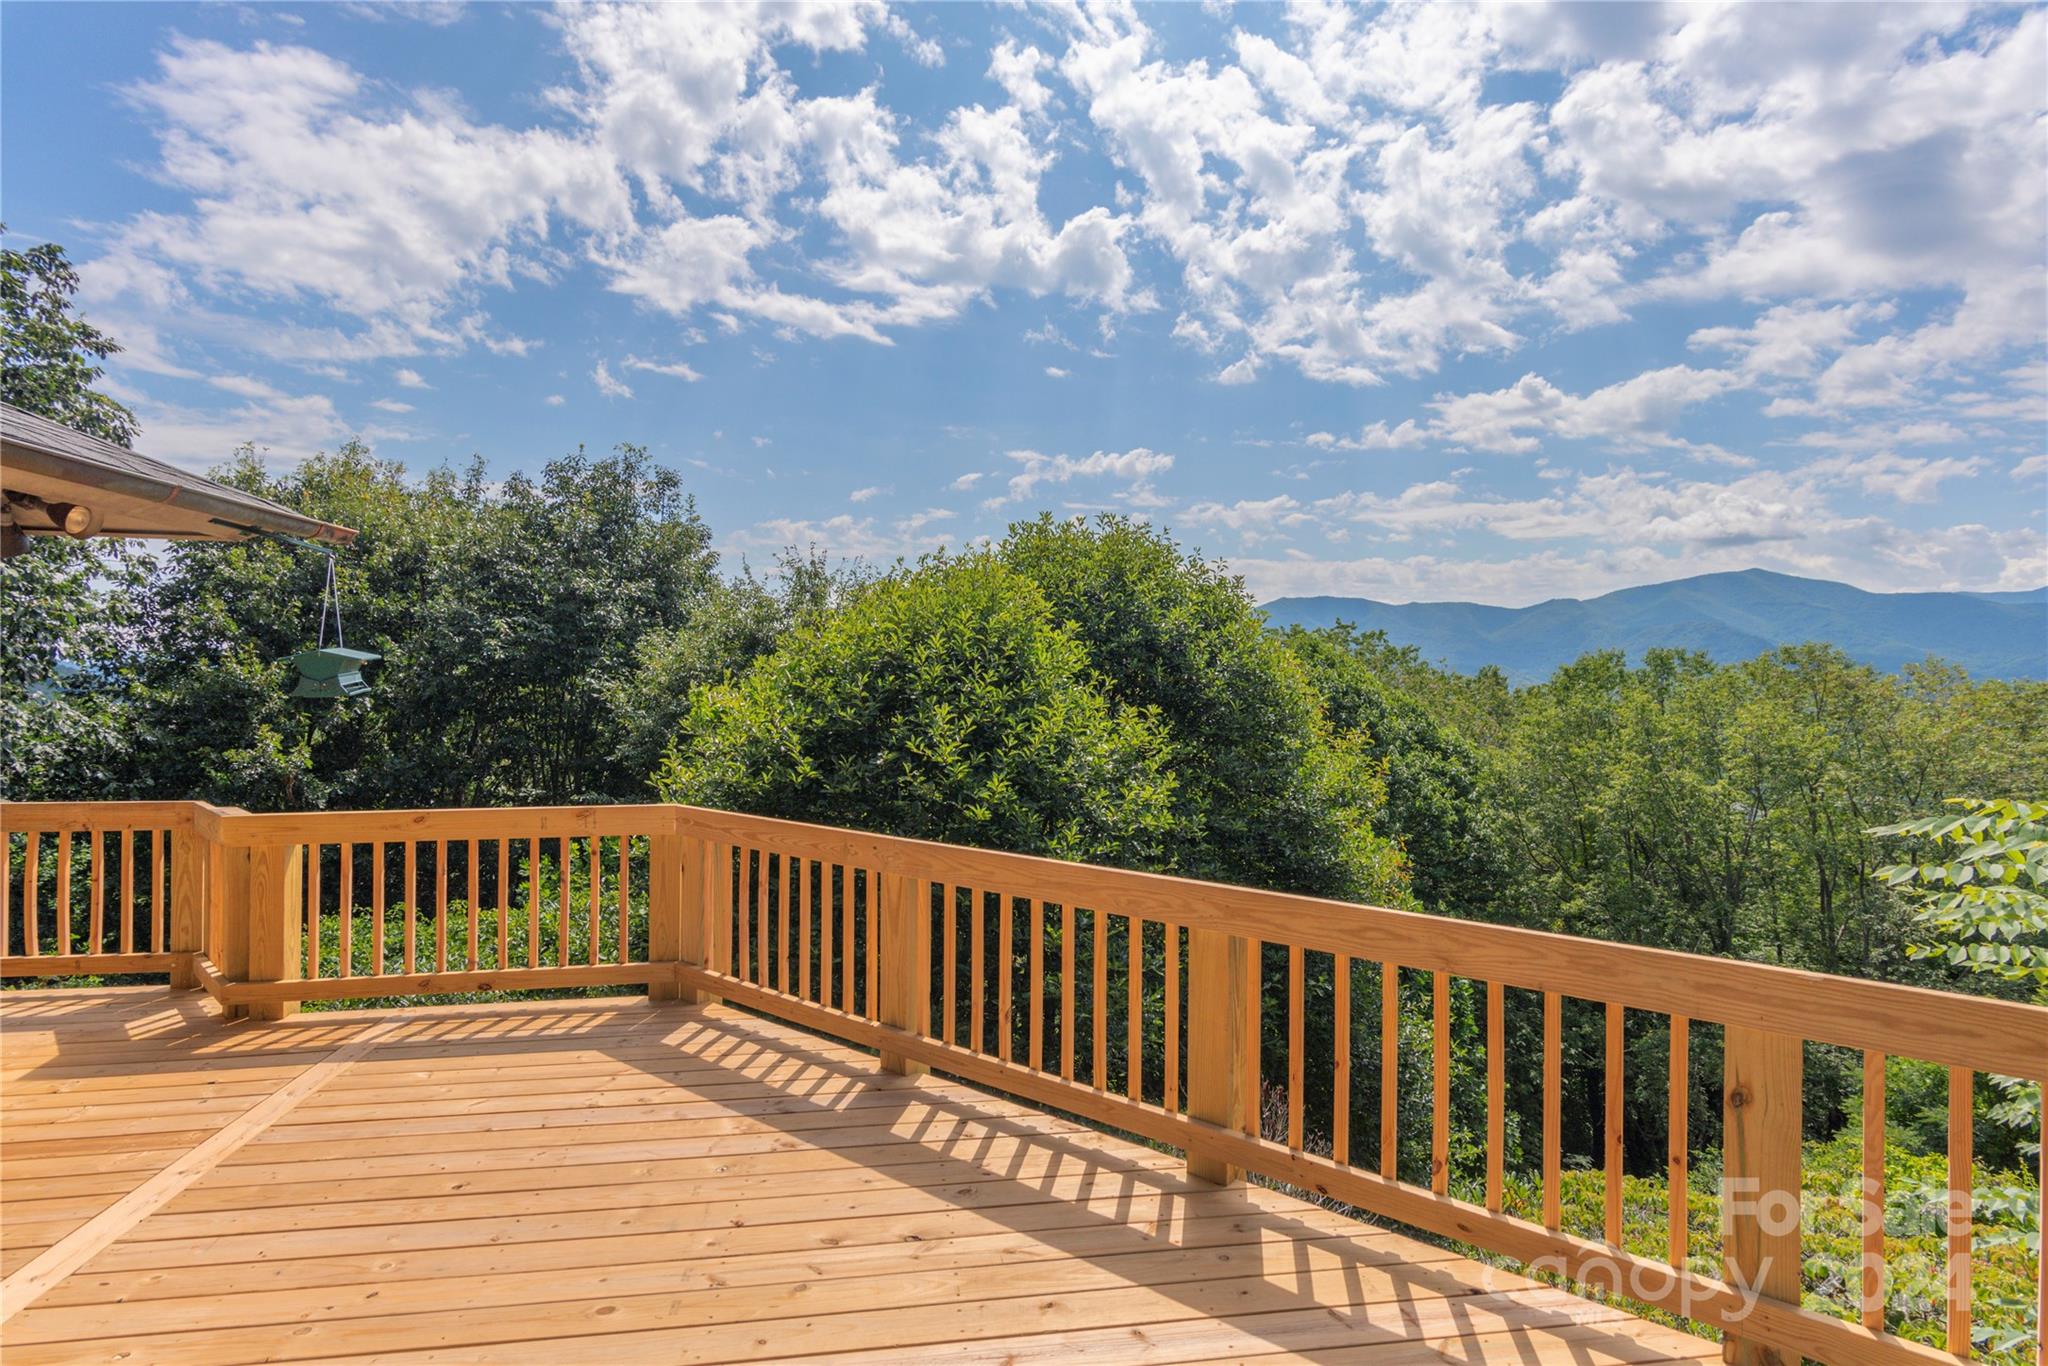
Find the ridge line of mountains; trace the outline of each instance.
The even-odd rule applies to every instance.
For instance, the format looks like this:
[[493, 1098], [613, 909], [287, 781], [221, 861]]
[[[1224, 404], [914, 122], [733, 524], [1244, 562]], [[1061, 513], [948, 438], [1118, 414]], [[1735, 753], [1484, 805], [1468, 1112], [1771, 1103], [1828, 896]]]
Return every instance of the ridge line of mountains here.
[[1415, 646], [1424, 660], [1466, 675], [1495, 664], [1517, 685], [1545, 680], [1560, 666], [1594, 650], [1623, 649], [1633, 665], [1651, 648], [1665, 647], [1704, 651], [1720, 664], [1747, 659], [1782, 645], [1819, 641], [1834, 645], [1854, 660], [1888, 672], [1932, 655], [1960, 666], [1975, 678], [2048, 679], [2048, 587], [2023, 591], [1874, 593], [1845, 584], [1756, 569], [1703, 575], [1616, 591], [1589, 599], [1557, 598], [1518, 609], [1455, 601], [1394, 604], [1353, 597], [1283, 597], [1264, 605], [1271, 626], [1327, 627], [1343, 620], [1362, 631], [1383, 630], [1394, 644]]

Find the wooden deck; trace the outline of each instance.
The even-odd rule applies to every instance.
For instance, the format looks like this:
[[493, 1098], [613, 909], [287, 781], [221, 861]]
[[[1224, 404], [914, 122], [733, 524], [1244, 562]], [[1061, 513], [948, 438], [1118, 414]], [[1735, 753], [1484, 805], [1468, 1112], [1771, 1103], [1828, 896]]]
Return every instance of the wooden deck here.
[[1714, 1345], [1271, 1191], [1188, 1183], [1177, 1158], [956, 1083], [879, 1074], [870, 1055], [735, 1010], [616, 1000], [304, 1015], [279, 1023], [223, 1023], [204, 994], [135, 989], [0, 994], [4, 1076], [4, 1352], [8, 1366], [48, 1362], [208, 1363], [342, 1358], [513, 1362], [794, 1360], [1183, 1361], [1282, 1357], [1586, 1363], [1719, 1360]]

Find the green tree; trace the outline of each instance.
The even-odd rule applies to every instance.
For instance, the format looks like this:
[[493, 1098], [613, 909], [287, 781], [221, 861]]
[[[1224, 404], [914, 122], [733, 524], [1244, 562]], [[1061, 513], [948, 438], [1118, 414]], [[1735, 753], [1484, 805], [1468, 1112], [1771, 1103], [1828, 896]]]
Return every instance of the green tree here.
[[986, 554], [955, 560], [935, 558], [857, 589], [842, 611], [807, 620], [736, 680], [695, 689], [692, 712], [656, 777], [663, 799], [1074, 859], [1152, 866], [1173, 829], [1174, 791], [1163, 730], [1151, 714], [1111, 700], [1090, 678], [1086, 651], [1030, 582]]
[[349, 644], [381, 653], [368, 697], [330, 704], [292, 700], [290, 656], [313, 641], [325, 561], [320, 555], [274, 541], [172, 548], [150, 587], [136, 696], [138, 763], [130, 781], [140, 794], [203, 797], [256, 809], [624, 800], [644, 794], [646, 773], [622, 771], [611, 759], [621, 731], [615, 700], [643, 634], [680, 626], [714, 581], [709, 535], [675, 478], [633, 447], [596, 461], [579, 452], [549, 463], [537, 480], [520, 475], [494, 486], [480, 462], [418, 481], [354, 443], [285, 472], [271, 472], [246, 452], [223, 475], [230, 482], [360, 533], [337, 562]]
[[138, 429], [133, 412], [92, 387], [102, 376], [101, 362], [121, 349], [111, 338], [71, 311], [79, 280], [62, 246], [46, 243], [21, 251], [0, 246], [0, 401], [123, 446], [131, 445]]
[[1012, 526], [996, 552], [1005, 564], [1036, 584], [1058, 618], [1072, 628], [1113, 699], [1158, 713], [1170, 739], [1172, 768], [1178, 779], [1175, 839], [1165, 851], [1167, 869], [1192, 876], [1361, 901], [1399, 901], [1408, 891], [1400, 851], [1374, 824], [1387, 796], [1382, 768], [1357, 737], [1335, 732], [1301, 663], [1270, 633], [1240, 581], [1221, 565], [1184, 552], [1167, 535], [1127, 519], [1105, 516], [1092, 523], [1044, 517]]
[[[131, 595], [142, 573], [140, 558], [125, 548], [40, 535], [25, 550], [0, 562], [0, 783], [9, 799], [84, 798], [102, 794], [125, 779], [128, 764], [121, 670], [133, 617]], [[78, 280], [61, 247], [47, 243], [22, 252], [0, 247], [0, 401], [125, 446], [136, 432], [134, 416], [123, 405], [91, 388], [103, 374], [98, 362], [119, 351], [113, 340], [71, 311]]]

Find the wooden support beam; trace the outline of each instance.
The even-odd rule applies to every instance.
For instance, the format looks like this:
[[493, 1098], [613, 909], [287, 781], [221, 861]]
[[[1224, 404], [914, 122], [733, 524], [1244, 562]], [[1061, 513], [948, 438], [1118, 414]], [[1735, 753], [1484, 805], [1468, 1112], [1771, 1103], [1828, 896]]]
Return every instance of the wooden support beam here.
[[[881, 880], [880, 990], [880, 1023], [921, 1036], [930, 1035], [932, 983], [929, 883], [898, 874], [885, 874]], [[930, 1064], [884, 1048], [879, 1056], [884, 1071], [909, 1076], [927, 1075]]]
[[[292, 982], [302, 978], [302, 925], [304, 913], [304, 846], [294, 844], [262, 846], [248, 852], [247, 938], [247, 981], [254, 983]], [[277, 1020], [298, 1012], [300, 1001], [292, 998], [252, 1003], [244, 1008], [250, 1019]]]
[[[1767, 1300], [1797, 1307], [1801, 1297], [1801, 1141], [1803, 1050], [1798, 1037], [1733, 1026], [1726, 1028], [1723, 1071], [1724, 1127], [1723, 1213], [1726, 1280]], [[1724, 1344], [1726, 1360], [1736, 1366], [1799, 1366], [1799, 1358], [1768, 1341], [1731, 1329]]]
[[[1246, 939], [1213, 930], [1189, 930], [1188, 997], [1201, 1005], [1189, 1013], [1188, 1029], [1187, 1115], [1193, 1119], [1244, 1132], [1249, 1100], [1241, 1093], [1248, 1073], [1244, 1058], [1249, 1048], [1250, 1002], [1258, 990], [1253, 950]], [[1209, 1154], [1189, 1152], [1187, 1168], [1190, 1177], [1227, 1185], [1242, 1179], [1243, 1168]]]
[[[675, 833], [657, 833], [649, 837], [648, 930], [648, 956], [650, 964], [666, 964], [684, 961], [685, 931], [683, 840]], [[680, 999], [681, 990], [675, 981], [658, 978], [647, 983], [649, 1000], [671, 1001]], [[701, 954], [692, 965], [701, 965]]]

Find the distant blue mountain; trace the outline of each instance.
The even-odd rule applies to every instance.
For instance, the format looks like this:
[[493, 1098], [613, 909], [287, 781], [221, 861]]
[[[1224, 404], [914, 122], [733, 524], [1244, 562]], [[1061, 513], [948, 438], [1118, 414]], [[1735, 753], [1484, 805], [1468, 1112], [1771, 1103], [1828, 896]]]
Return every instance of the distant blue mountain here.
[[1322, 627], [1343, 620], [1364, 631], [1383, 630], [1394, 643], [1415, 646], [1426, 660], [1466, 674], [1493, 663], [1518, 684], [1546, 679], [1558, 666], [1593, 650], [1622, 649], [1634, 663], [1651, 647], [1698, 649], [1723, 662], [1747, 659], [1776, 646], [1811, 641], [1829, 642], [1856, 660], [1889, 672], [1932, 655], [1962, 666], [1975, 678], [2048, 679], [2048, 588], [2014, 592], [1871, 593], [1842, 583], [1750, 570], [1705, 575], [1610, 593], [1590, 600], [1556, 599], [1518, 609], [1459, 602], [1384, 603], [1362, 598], [1318, 597], [1281, 598], [1264, 607], [1271, 625]]

